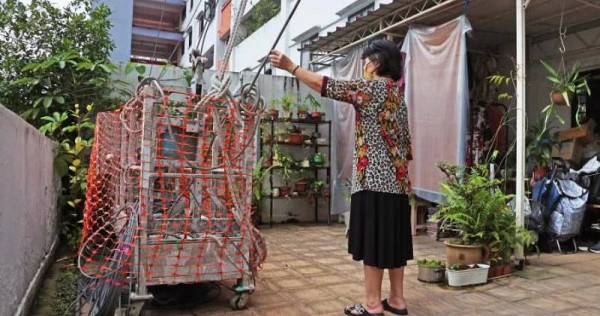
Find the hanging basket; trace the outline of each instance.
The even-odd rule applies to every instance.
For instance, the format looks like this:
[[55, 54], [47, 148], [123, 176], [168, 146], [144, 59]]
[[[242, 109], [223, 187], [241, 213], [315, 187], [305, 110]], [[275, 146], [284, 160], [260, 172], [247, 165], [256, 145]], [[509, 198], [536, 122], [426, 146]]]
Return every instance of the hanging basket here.
[[[564, 97], [564, 96], [561, 92], [557, 91], [553, 91], [551, 95], [551, 99], [553, 104], [556, 105], [564, 106], [568, 104]], [[574, 94], [572, 92], [568, 92], [567, 94], [570, 101], [572, 99]]]

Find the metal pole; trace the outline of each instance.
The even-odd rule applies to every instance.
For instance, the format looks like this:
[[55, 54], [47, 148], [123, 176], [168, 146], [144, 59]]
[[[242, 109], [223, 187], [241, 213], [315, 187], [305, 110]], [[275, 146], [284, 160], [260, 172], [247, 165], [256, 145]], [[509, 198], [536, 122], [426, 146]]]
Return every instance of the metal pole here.
[[[525, 14], [526, 8], [524, 4], [524, 0], [516, 0], [516, 66], [517, 70], [516, 85], [516, 132], [517, 136], [516, 159], [516, 209], [517, 225], [524, 226], [524, 218], [523, 213], [525, 194], [525, 146], [526, 126], [525, 122], [526, 114], [525, 102], [526, 94], [526, 88], [525, 84], [526, 74], [526, 23]], [[515, 255], [516, 259], [524, 259], [523, 247], [515, 247]]]

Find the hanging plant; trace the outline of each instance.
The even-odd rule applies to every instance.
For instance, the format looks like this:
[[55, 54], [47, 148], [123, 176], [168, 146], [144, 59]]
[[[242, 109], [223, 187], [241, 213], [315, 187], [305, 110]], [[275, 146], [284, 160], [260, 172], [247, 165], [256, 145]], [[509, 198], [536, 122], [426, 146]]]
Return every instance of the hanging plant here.
[[571, 101], [576, 94], [588, 93], [586, 94], [591, 95], [591, 91], [587, 82], [586, 76], [581, 76], [578, 62], [574, 65], [569, 73], [562, 67], [555, 69], [541, 59], [540, 61], [548, 73], [546, 77], [554, 85], [550, 97], [553, 105], [564, 105], [571, 106], [570, 99]]

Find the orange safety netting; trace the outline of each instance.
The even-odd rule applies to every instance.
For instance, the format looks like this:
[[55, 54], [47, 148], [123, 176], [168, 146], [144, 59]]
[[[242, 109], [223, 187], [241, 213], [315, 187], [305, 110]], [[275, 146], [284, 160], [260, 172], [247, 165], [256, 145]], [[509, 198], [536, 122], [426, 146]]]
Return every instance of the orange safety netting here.
[[[156, 89], [146, 88], [144, 92], [114, 112], [100, 113], [97, 118], [94, 142], [88, 175], [88, 185], [84, 215], [84, 224], [79, 256], [79, 267], [83, 275], [97, 283], [117, 287], [133, 282], [137, 291], [147, 286], [163, 284], [194, 283], [251, 277], [266, 257], [266, 246], [262, 237], [251, 221], [252, 172], [255, 164], [255, 134], [258, 115], [231, 101], [211, 102], [196, 108], [197, 96], [181, 94], [166, 90], [160, 95]], [[102, 300], [105, 294], [96, 294], [95, 300]]]

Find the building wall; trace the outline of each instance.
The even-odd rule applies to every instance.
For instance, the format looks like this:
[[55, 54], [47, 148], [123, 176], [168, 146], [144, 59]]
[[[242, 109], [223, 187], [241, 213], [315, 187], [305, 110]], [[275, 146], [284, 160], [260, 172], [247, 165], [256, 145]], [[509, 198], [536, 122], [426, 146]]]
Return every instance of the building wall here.
[[32, 299], [36, 288], [34, 283], [31, 291], [27, 292], [31, 282], [41, 280], [43, 263], [49, 260], [47, 256], [55, 246], [58, 236], [57, 223], [58, 219], [57, 202], [60, 184], [53, 171], [54, 143], [40, 133], [33, 127], [7, 109], [0, 106], [0, 254], [0, 278], [2, 286], [0, 290], [0, 315], [14, 315], [18, 308], [24, 308], [20, 312], [25, 314], [30, 301], [19, 307], [26, 293]]
[[[112, 25], [112, 30], [113, 34], [118, 34], [118, 36], [113, 36], [113, 40], [115, 44], [115, 48], [111, 55], [111, 60], [117, 62], [126, 62], [130, 60], [131, 54], [132, 27], [133, 11], [133, 0], [102, 0], [101, 2], [111, 8], [111, 15], [108, 19]], [[94, 2], [96, 6], [100, 2]]]

